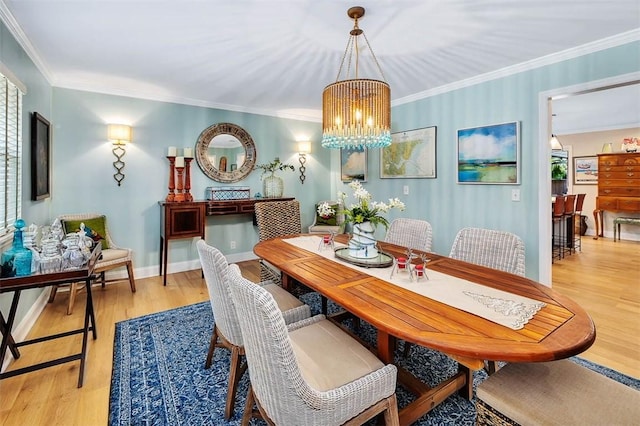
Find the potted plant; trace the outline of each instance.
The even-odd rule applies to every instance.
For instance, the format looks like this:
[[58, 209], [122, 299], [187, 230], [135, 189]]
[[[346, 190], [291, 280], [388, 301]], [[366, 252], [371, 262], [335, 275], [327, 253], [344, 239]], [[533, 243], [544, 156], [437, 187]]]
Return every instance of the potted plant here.
[[263, 188], [264, 196], [268, 198], [280, 198], [283, 194], [283, 179], [275, 175], [275, 171], [280, 171], [289, 170], [294, 171], [295, 169], [293, 165], [282, 163], [277, 156], [273, 161], [269, 163], [258, 165], [254, 168], [262, 170], [261, 178], [263, 181]]
[[[339, 212], [345, 215], [345, 223], [353, 223], [353, 236], [349, 243], [349, 253], [352, 257], [361, 258], [372, 258], [377, 256], [376, 242], [373, 235], [377, 225], [382, 225], [387, 229], [389, 224], [387, 219], [382, 215], [394, 207], [402, 212], [405, 208], [404, 203], [397, 198], [389, 199], [389, 204], [382, 202], [372, 201], [372, 196], [362, 185], [358, 180], [354, 180], [349, 185], [357, 202], [348, 206], [345, 202], [347, 197], [345, 193], [341, 192], [338, 194], [341, 205], [345, 206], [345, 209]], [[318, 206], [318, 213], [326, 212], [326, 208], [323, 204]]]

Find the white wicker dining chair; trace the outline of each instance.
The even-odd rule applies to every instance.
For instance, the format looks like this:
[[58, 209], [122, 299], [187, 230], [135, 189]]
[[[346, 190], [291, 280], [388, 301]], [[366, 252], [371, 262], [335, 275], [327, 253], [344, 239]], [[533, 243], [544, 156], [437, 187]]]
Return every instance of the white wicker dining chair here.
[[[449, 257], [456, 259], [522, 276], [525, 276], [525, 247], [521, 238], [511, 232], [470, 227], [461, 229], [455, 239]], [[497, 370], [497, 362], [489, 361], [486, 368], [490, 375]]]
[[288, 329], [274, 299], [268, 292], [246, 280], [235, 270], [230, 275], [232, 297], [237, 310], [243, 337], [251, 383], [242, 423], [247, 425], [253, 413], [253, 403], [257, 405], [262, 418], [270, 425], [321, 425], [362, 424], [382, 412], [387, 425], [399, 425], [396, 395], [397, 368], [393, 365], [385, 365], [369, 351], [337, 326], [321, 315], [290, 325]]
[[460, 230], [455, 239], [448, 257], [522, 276], [525, 276], [525, 247], [521, 238], [510, 232], [495, 230], [469, 227]]
[[[302, 231], [299, 202], [296, 200], [289, 200], [287, 201], [276, 201], [260, 202], [255, 204], [255, 216], [260, 241], [291, 234], [300, 234]], [[277, 283], [281, 283], [281, 275], [279, 270], [273, 266], [261, 260], [260, 263], [260, 277], [261, 281], [271, 280]]]
[[390, 226], [386, 234], [384, 241], [401, 246], [427, 252], [431, 252], [432, 242], [432, 227], [430, 223], [424, 220], [405, 218], [397, 218], [391, 222]]
[[[214, 247], [210, 246], [203, 240], [199, 240], [196, 244], [205, 280], [209, 293], [211, 306], [214, 314], [214, 326], [208, 353], [205, 363], [205, 368], [210, 368], [216, 347], [223, 347], [231, 351], [230, 369], [226, 404], [225, 409], [225, 419], [229, 419], [233, 413], [237, 388], [239, 382], [246, 368], [240, 359], [244, 354], [243, 340], [236, 311], [231, 299], [229, 276], [231, 270], [240, 273], [236, 264], [229, 265], [223, 254]], [[310, 308], [285, 290], [271, 282], [261, 282], [260, 286], [273, 295], [286, 323], [296, 322], [311, 317]]]
[[[100, 223], [104, 228], [103, 243], [101, 256], [95, 264], [94, 273], [99, 275], [102, 288], [108, 282], [122, 281], [124, 279], [119, 278], [105, 279], [105, 272], [117, 268], [126, 267], [128, 281], [132, 292], [136, 292], [135, 282], [132, 259], [133, 249], [118, 246], [112, 238], [107, 225], [107, 220], [106, 216], [96, 213], [88, 213], [84, 214], [68, 214], [57, 216], [63, 226], [65, 233], [76, 232], [76, 226], [71, 226], [79, 222], [94, 223]], [[68, 316], [72, 313], [77, 291], [82, 283], [75, 282], [70, 284], [69, 298], [67, 310]], [[53, 302], [59, 286], [53, 285], [49, 297], [49, 302]]]

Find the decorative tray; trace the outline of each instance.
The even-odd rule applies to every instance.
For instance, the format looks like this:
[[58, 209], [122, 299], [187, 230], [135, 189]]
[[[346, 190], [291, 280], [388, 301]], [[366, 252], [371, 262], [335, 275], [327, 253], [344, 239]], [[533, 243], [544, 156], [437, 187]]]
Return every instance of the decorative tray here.
[[363, 258], [356, 258], [349, 255], [348, 253], [349, 247], [343, 247], [335, 249], [335, 256], [340, 259], [355, 265], [370, 268], [383, 268], [388, 267], [393, 265], [393, 257], [385, 252], [379, 251], [376, 257], [367, 259]]

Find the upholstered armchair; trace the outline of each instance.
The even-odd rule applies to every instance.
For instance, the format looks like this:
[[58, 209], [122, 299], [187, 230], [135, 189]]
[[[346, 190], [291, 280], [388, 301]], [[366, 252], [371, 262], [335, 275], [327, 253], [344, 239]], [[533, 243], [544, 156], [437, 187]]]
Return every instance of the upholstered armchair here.
[[238, 271], [232, 270], [230, 276], [232, 297], [238, 313], [251, 382], [242, 424], [247, 425], [252, 416], [254, 402], [262, 418], [270, 425], [321, 425], [362, 424], [382, 412], [387, 425], [399, 425], [396, 395], [397, 368], [393, 365], [385, 365], [368, 350], [340, 328], [320, 315], [287, 327], [274, 299], [266, 290], [244, 279]]
[[[102, 254], [96, 263], [94, 273], [99, 274], [100, 280], [103, 288], [107, 282], [123, 281], [119, 278], [106, 279], [105, 272], [113, 269], [122, 268], [126, 268], [128, 281], [132, 292], [136, 291], [132, 260], [132, 249], [119, 247], [112, 238], [108, 229], [106, 216], [96, 213], [88, 213], [86, 214], [68, 214], [58, 216], [65, 233], [78, 232], [80, 229], [81, 222], [85, 224], [85, 229], [92, 234], [91, 236], [94, 240], [102, 242]], [[72, 312], [79, 283], [72, 283], [70, 286], [70, 292], [67, 313], [69, 316]], [[58, 285], [54, 285], [51, 290], [49, 302], [53, 302], [58, 289]]]
[[[214, 247], [210, 246], [203, 240], [199, 240], [196, 244], [205, 280], [208, 290], [215, 323], [205, 364], [205, 368], [210, 368], [216, 347], [223, 347], [231, 351], [231, 357], [227, 396], [225, 411], [225, 419], [229, 419], [233, 413], [238, 384], [246, 368], [246, 364], [242, 366], [240, 357], [244, 355], [243, 340], [236, 311], [231, 299], [229, 275], [232, 270], [239, 274], [239, 268], [235, 265], [229, 265], [223, 254]], [[291, 323], [305, 319], [311, 316], [309, 307], [279, 286], [268, 281], [258, 284], [271, 294], [276, 301], [277, 306], [281, 311], [286, 323]]]
[[[340, 213], [342, 206], [338, 201], [332, 200], [325, 201], [321, 201], [316, 204], [314, 212], [315, 214], [313, 224], [309, 226], [308, 231], [310, 233], [324, 234], [335, 233], [342, 233], [345, 227], [344, 214]], [[329, 217], [322, 217], [317, 210], [319, 205], [326, 202], [335, 213]]]

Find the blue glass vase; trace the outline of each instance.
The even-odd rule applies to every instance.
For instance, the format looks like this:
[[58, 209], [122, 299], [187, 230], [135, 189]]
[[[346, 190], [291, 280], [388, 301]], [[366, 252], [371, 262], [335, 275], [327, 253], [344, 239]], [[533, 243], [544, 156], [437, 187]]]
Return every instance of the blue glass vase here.
[[14, 232], [13, 244], [11, 248], [2, 254], [1, 265], [2, 277], [26, 276], [31, 274], [32, 256], [31, 251], [23, 246], [23, 232], [22, 230], [25, 226], [25, 222], [21, 219], [17, 219], [13, 226], [17, 229]]

